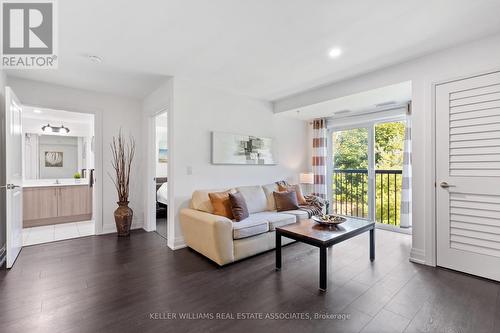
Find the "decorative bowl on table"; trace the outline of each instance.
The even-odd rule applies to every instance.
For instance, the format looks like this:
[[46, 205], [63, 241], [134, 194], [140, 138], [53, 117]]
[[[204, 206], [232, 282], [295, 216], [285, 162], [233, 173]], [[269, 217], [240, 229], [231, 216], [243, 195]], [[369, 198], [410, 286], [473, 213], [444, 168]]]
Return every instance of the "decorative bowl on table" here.
[[323, 214], [325, 215], [312, 216], [312, 220], [320, 224], [333, 226], [331, 225], [338, 225], [348, 220], [344, 217], [338, 215], [332, 214]]

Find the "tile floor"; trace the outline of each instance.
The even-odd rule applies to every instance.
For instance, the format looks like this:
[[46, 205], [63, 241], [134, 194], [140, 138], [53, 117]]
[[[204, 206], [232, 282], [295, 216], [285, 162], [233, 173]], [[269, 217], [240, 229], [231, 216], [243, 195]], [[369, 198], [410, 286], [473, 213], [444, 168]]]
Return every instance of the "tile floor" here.
[[66, 223], [52, 225], [28, 228], [23, 228], [23, 246], [33, 245], [38, 244], [62, 240], [87, 236], [94, 235], [94, 221], [84, 221], [80, 222]]

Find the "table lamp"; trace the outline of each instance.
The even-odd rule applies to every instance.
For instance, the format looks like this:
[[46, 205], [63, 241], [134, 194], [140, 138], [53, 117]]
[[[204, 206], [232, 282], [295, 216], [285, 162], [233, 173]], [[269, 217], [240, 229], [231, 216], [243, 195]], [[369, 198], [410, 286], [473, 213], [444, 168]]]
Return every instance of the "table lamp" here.
[[308, 194], [311, 192], [310, 189], [310, 185], [314, 184], [314, 173], [310, 172], [304, 172], [299, 174], [299, 183], [301, 184], [308, 185], [304, 187], [308, 190], [305, 191], [307, 195]]

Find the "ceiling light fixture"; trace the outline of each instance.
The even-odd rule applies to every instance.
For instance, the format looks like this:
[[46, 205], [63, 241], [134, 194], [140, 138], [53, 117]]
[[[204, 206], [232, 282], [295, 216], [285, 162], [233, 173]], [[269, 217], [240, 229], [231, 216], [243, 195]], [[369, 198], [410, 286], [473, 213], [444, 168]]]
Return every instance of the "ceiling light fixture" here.
[[38, 109], [34, 109], [33, 112], [38, 114], [42, 113], [42, 111]]
[[98, 64], [102, 63], [103, 60], [102, 57], [95, 55], [88, 55], [88, 59], [93, 63]]
[[42, 128], [41, 128], [44, 133], [60, 133], [67, 134], [70, 132], [69, 128], [62, 125], [60, 127], [54, 126], [50, 126], [52, 125], [49, 124], [42, 126]]
[[330, 50], [328, 54], [330, 58], [335, 58], [339, 57], [342, 53], [342, 51], [339, 47], [335, 47], [331, 49]]

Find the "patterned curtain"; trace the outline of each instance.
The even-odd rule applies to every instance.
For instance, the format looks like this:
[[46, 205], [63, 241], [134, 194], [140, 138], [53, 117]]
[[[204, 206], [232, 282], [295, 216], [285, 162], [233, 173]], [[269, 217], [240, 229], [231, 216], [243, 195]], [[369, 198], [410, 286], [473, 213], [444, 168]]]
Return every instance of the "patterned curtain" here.
[[312, 165], [312, 170], [314, 174], [314, 179], [313, 192], [312, 194], [322, 198], [326, 198], [327, 190], [326, 183], [327, 165], [326, 167], [327, 157], [327, 136], [326, 119], [317, 119], [313, 121], [313, 142]]
[[406, 121], [404, 148], [403, 162], [402, 181], [401, 202], [400, 213], [400, 226], [403, 228], [409, 228], [412, 224], [411, 218], [412, 218], [411, 204], [412, 198], [412, 173], [411, 162], [412, 158], [411, 145], [411, 102], [408, 106]]

